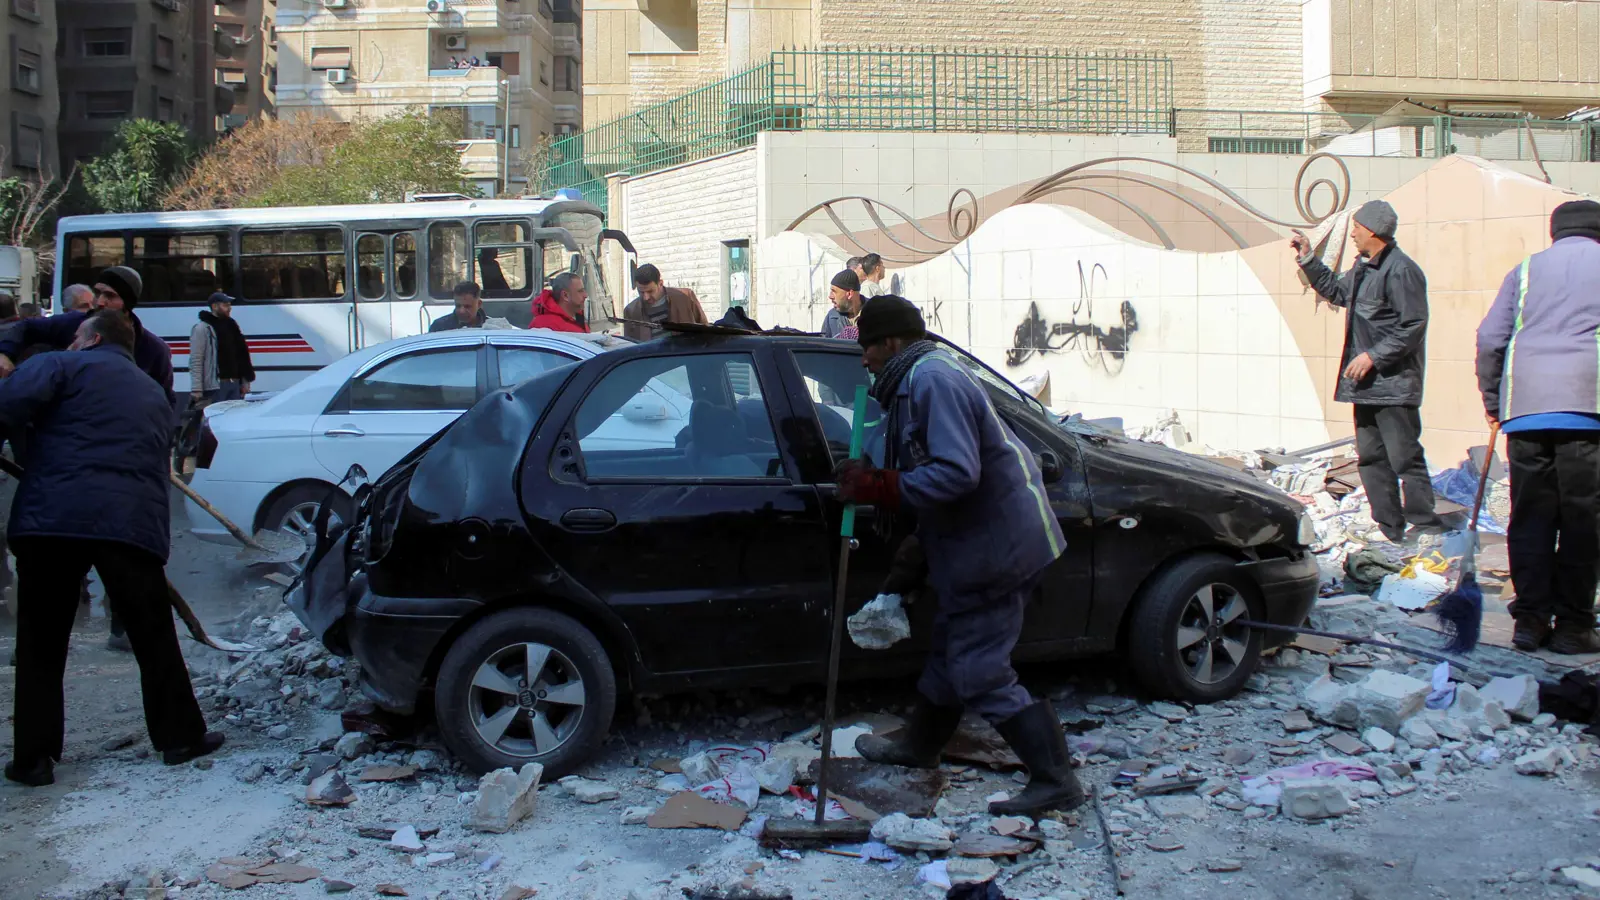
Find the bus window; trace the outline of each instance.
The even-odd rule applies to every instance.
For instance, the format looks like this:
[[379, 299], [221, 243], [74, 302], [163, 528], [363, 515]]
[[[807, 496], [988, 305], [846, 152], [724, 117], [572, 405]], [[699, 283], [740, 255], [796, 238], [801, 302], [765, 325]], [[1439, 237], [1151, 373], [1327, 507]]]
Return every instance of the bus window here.
[[393, 236], [393, 279], [395, 296], [400, 299], [409, 299], [415, 297], [417, 285], [417, 253], [415, 237], [410, 233], [399, 233]]
[[125, 260], [125, 242], [121, 233], [108, 235], [73, 235], [68, 244], [69, 260], [65, 284], [84, 284], [92, 286], [104, 269], [123, 264]]
[[381, 234], [366, 234], [359, 237], [356, 249], [357, 257], [357, 283], [358, 295], [361, 299], [372, 300], [381, 300], [386, 296], [385, 275], [386, 264], [384, 238]]
[[336, 228], [306, 228], [268, 231], [249, 231], [242, 233], [240, 250], [241, 294], [247, 300], [331, 299], [345, 296], [346, 251], [342, 232]]
[[428, 277], [430, 302], [454, 304], [453, 292], [455, 285], [468, 279], [468, 245], [465, 226], [457, 222], [435, 222], [428, 227]]
[[546, 281], [556, 274], [571, 270], [571, 254], [565, 246], [558, 241], [548, 240], [541, 242], [542, 256], [542, 270]]
[[143, 281], [141, 303], [145, 305], [168, 303], [205, 303], [213, 292], [220, 291], [232, 294], [235, 290], [231, 235], [226, 231], [206, 233], [156, 233], [136, 234], [133, 238], [133, 266], [140, 274]]
[[532, 249], [528, 239], [527, 226], [520, 221], [478, 222], [475, 227], [476, 265], [476, 278], [482, 289], [484, 299], [521, 299], [530, 296], [530, 268], [532, 264]]

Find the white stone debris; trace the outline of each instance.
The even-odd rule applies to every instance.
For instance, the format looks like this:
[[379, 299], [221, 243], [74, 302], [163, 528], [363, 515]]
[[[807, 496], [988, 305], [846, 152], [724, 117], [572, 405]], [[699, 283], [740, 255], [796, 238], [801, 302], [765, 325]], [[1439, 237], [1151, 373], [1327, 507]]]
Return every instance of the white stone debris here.
[[910, 637], [910, 622], [902, 606], [902, 597], [898, 594], [880, 594], [847, 619], [847, 628], [852, 642], [863, 649], [872, 650], [884, 650]]
[[1477, 692], [1487, 701], [1491, 700], [1497, 702], [1511, 717], [1521, 721], [1531, 721], [1540, 714], [1538, 683], [1531, 675], [1520, 675], [1512, 678], [1498, 677], [1493, 679]]
[[543, 765], [528, 762], [518, 772], [506, 767], [483, 775], [473, 804], [469, 824], [477, 830], [504, 833], [511, 830], [517, 822], [532, 815], [536, 805], [538, 785], [543, 773]]
[[914, 819], [903, 813], [894, 813], [878, 820], [871, 829], [872, 838], [898, 850], [911, 851], [943, 852], [950, 850], [954, 844], [951, 831], [936, 821], [927, 819]]
[[1402, 722], [1422, 709], [1430, 688], [1429, 684], [1412, 677], [1380, 669], [1373, 672], [1353, 687], [1352, 695], [1360, 724], [1366, 727], [1376, 727], [1391, 731], [1399, 728]]
[[1331, 779], [1311, 779], [1283, 783], [1281, 798], [1281, 812], [1285, 815], [1304, 820], [1317, 820], [1345, 815], [1354, 808], [1340, 786]]
[[588, 780], [579, 776], [568, 776], [560, 779], [559, 783], [569, 795], [580, 802], [593, 804], [617, 799], [620, 795], [618, 790], [602, 782]]

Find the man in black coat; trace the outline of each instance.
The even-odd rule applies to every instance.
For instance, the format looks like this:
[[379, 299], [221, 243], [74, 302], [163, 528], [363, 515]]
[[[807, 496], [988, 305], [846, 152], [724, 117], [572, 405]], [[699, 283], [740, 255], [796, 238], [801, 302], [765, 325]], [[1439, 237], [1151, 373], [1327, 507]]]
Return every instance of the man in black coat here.
[[1408, 520], [1415, 534], [1443, 532], [1443, 525], [1435, 510], [1434, 494], [1420, 438], [1428, 308], [1425, 277], [1419, 266], [1394, 242], [1399, 219], [1391, 204], [1374, 199], [1354, 213], [1351, 240], [1360, 257], [1341, 278], [1314, 255], [1307, 237], [1298, 231], [1290, 244], [1311, 287], [1331, 304], [1347, 311], [1345, 337], [1336, 401], [1353, 403], [1359, 472], [1371, 506], [1371, 516], [1391, 542], [1406, 540]]
[[213, 752], [224, 742], [221, 733], [209, 732], [191, 686], [173, 622], [164, 567], [170, 550], [168, 473], [173, 411], [162, 389], [141, 374], [133, 359], [135, 332], [126, 317], [102, 311], [83, 321], [67, 353], [46, 353], [29, 360], [0, 383], [0, 428], [13, 432], [32, 426], [24, 474], [12, 506], [7, 536], [18, 561], [18, 619], [14, 719], [14, 757], [3, 769], [7, 779], [34, 786], [53, 783], [53, 763], [62, 758], [64, 739], [63, 678], [80, 583], [92, 566], [102, 578], [111, 609], [123, 624], [140, 669], [145, 716], [152, 743], [170, 766]]

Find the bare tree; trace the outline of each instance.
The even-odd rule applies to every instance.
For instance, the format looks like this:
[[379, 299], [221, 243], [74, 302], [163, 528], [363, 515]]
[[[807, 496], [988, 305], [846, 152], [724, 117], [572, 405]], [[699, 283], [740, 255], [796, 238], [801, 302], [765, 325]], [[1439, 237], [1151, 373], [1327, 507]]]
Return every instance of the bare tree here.
[[198, 210], [236, 207], [279, 181], [284, 168], [300, 165], [322, 166], [336, 147], [343, 143], [350, 129], [349, 124], [322, 117], [298, 117], [290, 119], [277, 119], [263, 117], [251, 121], [229, 133], [199, 159], [186, 178], [169, 191], [163, 201], [164, 208], [175, 210]]
[[[0, 243], [34, 248], [41, 269], [51, 268], [55, 257], [52, 230], [48, 226], [76, 176], [75, 166], [65, 179], [56, 180], [39, 171], [30, 176], [18, 176], [0, 179]], [[5, 147], [0, 147], [0, 173], [7, 169]]]

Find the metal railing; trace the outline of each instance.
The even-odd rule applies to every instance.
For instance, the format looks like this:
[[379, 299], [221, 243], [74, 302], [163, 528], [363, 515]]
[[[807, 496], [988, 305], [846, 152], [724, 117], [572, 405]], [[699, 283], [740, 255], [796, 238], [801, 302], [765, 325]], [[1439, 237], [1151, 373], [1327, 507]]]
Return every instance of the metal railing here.
[[573, 186], [604, 207], [606, 176], [616, 173], [644, 174], [752, 145], [760, 132], [770, 130], [1164, 133], [1168, 128], [1172, 97], [1172, 63], [1166, 56], [870, 50], [789, 50], [772, 52], [768, 60], [732, 77], [554, 142], [547, 152], [542, 190]]
[[1585, 162], [1594, 160], [1595, 124], [1570, 121], [1449, 116], [1397, 116], [1312, 112], [1194, 109], [1173, 109], [1168, 134], [1178, 140], [1180, 151], [1231, 153], [1313, 154], [1321, 152], [1353, 157], [1392, 157], [1435, 158], [1460, 153], [1501, 161]]

